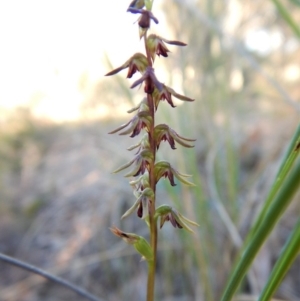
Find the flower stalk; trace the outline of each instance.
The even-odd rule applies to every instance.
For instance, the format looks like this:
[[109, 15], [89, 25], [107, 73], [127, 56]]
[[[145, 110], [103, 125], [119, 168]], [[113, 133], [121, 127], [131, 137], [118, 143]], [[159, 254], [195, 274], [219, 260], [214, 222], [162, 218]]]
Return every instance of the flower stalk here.
[[129, 162], [116, 169], [114, 173], [119, 172], [129, 167], [133, 168], [124, 176], [133, 178], [130, 182], [136, 199], [131, 207], [121, 217], [126, 218], [136, 211], [138, 217], [144, 220], [149, 229], [149, 244], [145, 238], [135, 234], [125, 232], [115, 227], [111, 228], [111, 232], [133, 246], [148, 263], [148, 275], [146, 301], [154, 301], [158, 232], [158, 222], [161, 229], [168, 220], [176, 228], [194, 232], [190, 227], [198, 225], [186, 218], [174, 208], [164, 205], [157, 207], [156, 200], [156, 185], [161, 178], [167, 178], [172, 186], [176, 186], [175, 179], [188, 186], [195, 185], [186, 179], [187, 175], [179, 172], [166, 161], [156, 162], [156, 153], [159, 149], [160, 143], [165, 141], [169, 143], [171, 149], [176, 149], [175, 143], [188, 148], [194, 147], [191, 143], [196, 140], [183, 137], [166, 124], [155, 124], [155, 115], [161, 101], [165, 100], [174, 109], [173, 96], [183, 101], [191, 102], [195, 100], [179, 94], [158, 80], [153, 67], [156, 56], [168, 57], [169, 50], [164, 43], [177, 46], [187, 46], [183, 42], [165, 39], [154, 34], [147, 35], [152, 22], [159, 23], [152, 11], [153, 0], [133, 0], [129, 5], [127, 12], [139, 15], [138, 23], [140, 39], [144, 39], [145, 54], [136, 53], [121, 66], [106, 74], [106, 76], [113, 75], [127, 68], [127, 78], [131, 78], [136, 72], [140, 73], [140, 77], [131, 85], [132, 89], [140, 85], [144, 87], [145, 96], [136, 107], [127, 112], [136, 114], [127, 122], [109, 133], [112, 134], [127, 135], [134, 137], [143, 134], [140, 142], [128, 148], [130, 150], [137, 149], [135, 157]]

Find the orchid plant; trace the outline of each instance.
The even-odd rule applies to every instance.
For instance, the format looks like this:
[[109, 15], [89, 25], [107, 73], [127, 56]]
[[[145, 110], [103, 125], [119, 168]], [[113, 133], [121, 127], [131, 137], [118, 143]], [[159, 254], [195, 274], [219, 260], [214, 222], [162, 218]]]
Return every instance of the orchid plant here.
[[167, 178], [172, 186], [176, 186], [175, 179], [189, 186], [195, 185], [186, 178], [191, 176], [179, 172], [167, 161], [156, 161], [156, 154], [159, 149], [161, 142], [167, 141], [172, 149], [176, 149], [176, 143], [184, 147], [191, 148], [195, 140], [183, 137], [166, 124], [155, 124], [155, 118], [160, 102], [165, 100], [174, 109], [173, 97], [183, 101], [191, 102], [195, 100], [179, 94], [159, 80], [155, 75], [154, 64], [156, 56], [168, 57], [169, 50], [166, 45], [187, 46], [183, 42], [165, 39], [155, 34], [148, 34], [152, 22], [159, 23], [152, 11], [153, 0], [133, 0], [126, 11], [138, 15], [139, 36], [144, 42], [145, 54], [136, 53], [121, 66], [106, 74], [106, 76], [110, 76], [128, 68], [127, 78], [131, 78], [136, 72], [140, 73], [140, 77], [131, 85], [132, 89], [142, 85], [144, 88], [145, 96], [136, 107], [127, 112], [136, 114], [127, 122], [109, 133], [112, 134], [127, 135], [134, 137], [141, 135], [140, 141], [128, 149], [137, 151], [134, 158], [114, 171], [115, 174], [131, 166], [131, 170], [124, 176], [131, 178], [130, 184], [133, 189], [133, 193], [136, 199], [131, 207], [123, 214], [122, 218], [126, 218], [135, 211], [138, 217], [145, 221], [150, 233], [150, 244], [145, 238], [135, 234], [122, 231], [116, 227], [112, 227], [111, 231], [126, 242], [133, 245], [137, 251], [148, 264], [147, 301], [154, 301], [154, 295], [158, 227], [162, 228], [166, 222], [170, 222], [174, 227], [192, 232], [191, 226], [198, 225], [185, 217], [173, 207], [168, 205], [156, 206], [156, 185], [160, 179]]

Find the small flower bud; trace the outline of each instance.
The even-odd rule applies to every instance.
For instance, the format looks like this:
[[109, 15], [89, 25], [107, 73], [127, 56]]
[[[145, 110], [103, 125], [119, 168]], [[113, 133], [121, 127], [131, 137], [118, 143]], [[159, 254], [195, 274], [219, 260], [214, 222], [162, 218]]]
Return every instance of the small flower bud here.
[[127, 233], [122, 231], [116, 227], [115, 227], [110, 228], [110, 229], [114, 235], [115, 235], [123, 239], [126, 243], [131, 244], [132, 244], [137, 251], [142, 255], [142, 259], [149, 261], [153, 260], [153, 253], [151, 248], [149, 244], [144, 238], [133, 233]]
[[150, 17], [148, 12], [146, 11], [142, 13], [139, 19], [138, 25], [143, 29], [148, 29], [150, 26]]

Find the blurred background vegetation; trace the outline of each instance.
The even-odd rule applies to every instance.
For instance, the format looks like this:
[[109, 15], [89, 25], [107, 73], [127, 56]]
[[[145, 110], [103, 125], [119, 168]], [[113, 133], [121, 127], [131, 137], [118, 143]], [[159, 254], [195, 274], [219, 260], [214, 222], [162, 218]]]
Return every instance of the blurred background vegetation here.
[[[168, 59], [156, 58], [157, 76], [164, 82], [176, 90], [196, 99], [194, 103], [181, 103], [174, 109], [161, 102], [157, 121], [167, 123], [181, 135], [197, 139], [194, 149], [170, 151], [167, 145], [162, 145], [158, 158], [166, 158], [181, 171], [192, 174], [196, 188], [186, 188], [179, 184], [173, 189], [166, 180], [158, 184], [158, 203], [172, 204], [184, 214], [201, 225], [194, 236], [166, 225], [160, 232], [157, 286], [157, 301], [219, 300], [235, 257], [269, 190], [293, 133], [300, 122], [300, 42], [299, 37], [300, 3], [296, 1], [265, 1], [167, 0], [154, 2], [154, 15], [157, 9], [161, 25], [153, 27], [156, 33], [166, 38], [187, 42], [188, 46], [181, 49], [172, 48]], [[34, 103], [8, 111], [3, 108], [0, 119], [0, 252], [20, 258], [81, 285], [107, 301], [122, 300], [140, 301], [144, 299], [146, 283], [146, 266], [130, 247], [112, 236], [108, 228], [115, 224], [126, 231], [147, 235], [144, 223], [134, 216], [120, 222], [120, 217], [134, 200], [128, 181], [120, 175], [111, 175], [111, 171], [133, 156], [125, 149], [134, 143], [125, 137], [111, 136], [106, 133], [130, 117], [124, 113], [140, 100], [142, 92], [129, 91], [130, 82], [124, 79], [125, 73], [111, 79], [99, 77], [91, 84], [87, 72], [83, 70], [76, 82], [78, 91], [84, 96], [80, 107], [80, 116], [68, 122], [58, 122], [35, 115]], [[280, 222], [260, 252], [236, 300], [254, 300], [265, 282], [285, 240], [300, 215], [300, 193]], [[67, 300], [81, 300], [68, 291], [46, 282], [40, 278], [0, 262], [0, 301]], [[300, 300], [300, 261], [298, 258], [275, 296], [285, 300]], [[119, 35], [127, 35], [112, 17], [99, 31], [100, 40], [106, 28], [118, 27]], [[102, 62], [107, 70], [124, 62], [107, 54]], [[136, 26], [132, 25], [133, 38], [138, 39]], [[124, 13], [129, 3], [124, 3], [119, 9]], [[118, 37], [101, 41], [108, 44]]]

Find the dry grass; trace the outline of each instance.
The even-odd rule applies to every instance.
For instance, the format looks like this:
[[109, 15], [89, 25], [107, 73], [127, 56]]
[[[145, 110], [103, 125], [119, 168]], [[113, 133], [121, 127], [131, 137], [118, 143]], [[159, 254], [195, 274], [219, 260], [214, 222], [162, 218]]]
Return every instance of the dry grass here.
[[[27, 261], [81, 285], [103, 298], [110, 301], [122, 299], [142, 300], [145, 288], [146, 268], [131, 248], [113, 237], [107, 229], [112, 225], [118, 225], [130, 231], [146, 235], [143, 222], [133, 217], [120, 222], [120, 216], [132, 201], [130, 187], [122, 175], [111, 175], [111, 170], [132, 156], [124, 149], [131, 144], [126, 138], [119, 138], [105, 134], [114, 127], [115, 122], [95, 122], [90, 124], [46, 125], [27, 116], [27, 121], [21, 130], [2, 136], [1, 186], [3, 191], [0, 210], [0, 251]], [[203, 276], [212, 290], [221, 290], [232, 263], [233, 257], [258, 207], [270, 184], [268, 179], [275, 173], [278, 157], [284, 147], [277, 144], [260, 128], [260, 142], [255, 144], [255, 150], [261, 155], [253, 168], [242, 164], [252, 152], [253, 143], [246, 139], [237, 148], [240, 173], [244, 173], [242, 184], [237, 192], [241, 203], [230, 207], [219, 188], [226, 184], [219, 183], [215, 172], [221, 169], [215, 165], [220, 151], [217, 145], [211, 145], [206, 154], [199, 144], [195, 153], [198, 167], [194, 166], [194, 179], [201, 188], [201, 200], [196, 192], [175, 187], [176, 195], [166, 187], [169, 194], [165, 193], [161, 184], [158, 189], [159, 197], [165, 203], [175, 202], [177, 207], [182, 207], [185, 213], [201, 225], [195, 236], [186, 235], [167, 226], [160, 233], [157, 291], [157, 296], [173, 296], [179, 300], [202, 300], [204, 293], [198, 283], [203, 282]], [[63, 300], [76, 297], [70, 292], [46, 282], [39, 277], [0, 263], [2, 273], [0, 277], [1, 295], [0, 300], [5, 301]], [[258, 284], [265, 280], [285, 238], [285, 232], [300, 209], [296, 204], [257, 259], [257, 265], [253, 272]], [[284, 296], [297, 296], [297, 271], [292, 271], [281, 290]], [[179, 150], [171, 159], [185, 170], [187, 163]], [[266, 153], [269, 145], [266, 140], [273, 144], [274, 157], [270, 159]], [[11, 141], [20, 141], [18, 147]], [[184, 207], [178, 202], [184, 200]]]

